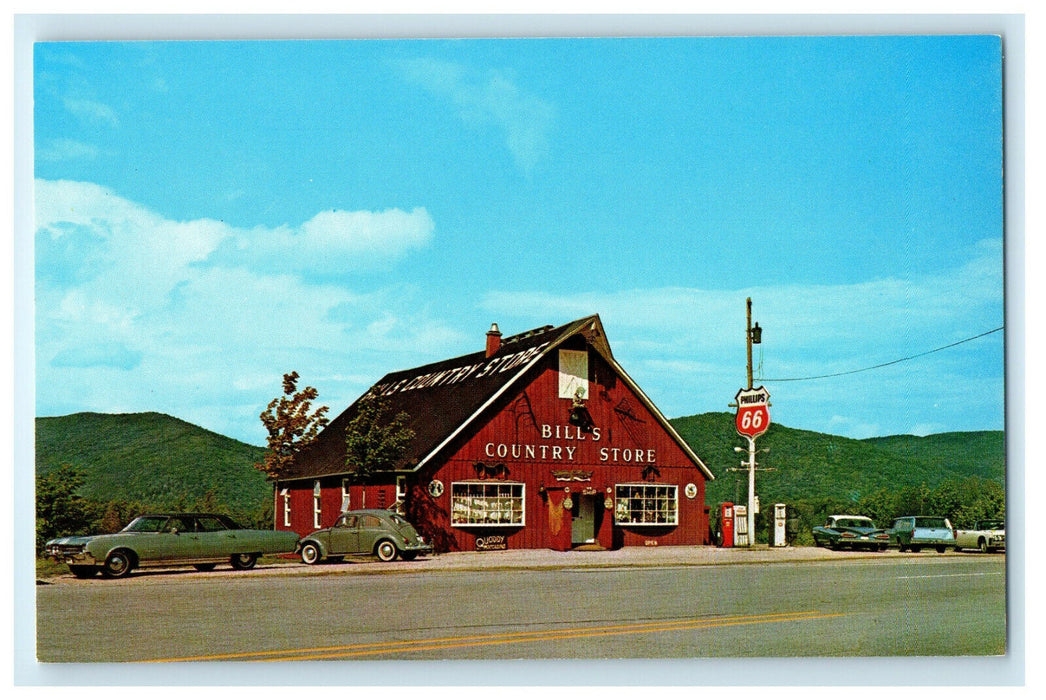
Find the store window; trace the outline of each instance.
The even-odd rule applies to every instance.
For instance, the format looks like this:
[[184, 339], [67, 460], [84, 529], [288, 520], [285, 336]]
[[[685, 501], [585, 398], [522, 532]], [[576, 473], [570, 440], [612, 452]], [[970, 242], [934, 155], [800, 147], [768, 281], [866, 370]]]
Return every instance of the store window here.
[[451, 484], [451, 523], [455, 526], [477, 525], [494, 526], [520, 526], [525, 524], [524, 487], [523, 483], [489, 482], [460, 482]]
[[616, 490], [615, 523], [622, 525], [676, 525], [678, 521], [677, 485], [645, 484], [617, 484]]

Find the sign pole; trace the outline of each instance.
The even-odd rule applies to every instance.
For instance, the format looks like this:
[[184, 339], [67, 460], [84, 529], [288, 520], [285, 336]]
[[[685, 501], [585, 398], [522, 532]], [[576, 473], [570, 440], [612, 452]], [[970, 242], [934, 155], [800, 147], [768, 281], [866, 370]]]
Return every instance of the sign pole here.
[[755, 482], [756, 460], [755, 438], [748, 438], [749, 448], [748, 483], [748, 504], [747, 521], [749, 536], [749, 547], [754, 546], [755, 542]]

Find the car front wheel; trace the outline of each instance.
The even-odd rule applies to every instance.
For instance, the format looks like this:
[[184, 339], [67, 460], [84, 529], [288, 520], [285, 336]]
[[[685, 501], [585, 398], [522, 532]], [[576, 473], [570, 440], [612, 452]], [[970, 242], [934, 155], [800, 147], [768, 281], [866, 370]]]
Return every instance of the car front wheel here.
[[377, 545], [376, 550], [377, 557], [384, 562], [391, 562], [397, 557], [397, 550], [394, 544], [388, 540], [384, 540]]
[[315, 543], [309, 542], [302, 547], [301, 556], [303, 563], [313, 565], [320, 563], [322, 559], [322, 555], [319, 548]]
[[102, 567], [102, 571], [105, 576], [111, 578], [121, 578], [127, 576], [133, 568], [133, 559], [131, 554], [124, 550], [116, 550], [108, 555]]
[[987, 553], [989, 550], [986, 540], [980, 539], [978, 544], [979, 548], [982, 553]]
[[254, 567], [257, 561], [257, 555], [251, 554], [236, 554], [231, 557], [230, 562], [233, 568], [239, 570], [248, 570]]

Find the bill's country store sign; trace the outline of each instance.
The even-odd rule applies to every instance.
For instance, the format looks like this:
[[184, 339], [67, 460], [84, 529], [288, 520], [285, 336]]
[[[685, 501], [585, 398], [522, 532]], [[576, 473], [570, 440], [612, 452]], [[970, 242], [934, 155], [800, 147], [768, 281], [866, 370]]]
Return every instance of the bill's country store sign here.
[[281, 481], [290, 515], [280, 522], [281, 504], [277, 503], [277, 527], [306, 531], [335, 519], [342, 508], [391, 507], [402, 512], [439, 551], [593, 547], [609, 549], [632, 545], [708, 543], [708, 514], [704, 503], [705, 483], [713, 475], [613, 357], [598, 315], [557, 327], [545, 327], [503, 339], [495, 326], [488, 335], [486, 351], [386, 376], [367, 393], [388, 401], [391, 414], [406, 413], [415, 436], [400, 465], [362, 485], [354, 482], [344, 463], [344, 428], [355, 414], [355, 403], [326, 428], [311, 451], [302, 455], [292, 476]]

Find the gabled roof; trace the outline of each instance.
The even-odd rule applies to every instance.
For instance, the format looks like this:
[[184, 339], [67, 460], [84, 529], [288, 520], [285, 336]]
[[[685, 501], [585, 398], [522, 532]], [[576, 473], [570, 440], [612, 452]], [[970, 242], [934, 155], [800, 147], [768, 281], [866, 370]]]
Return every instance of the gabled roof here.
[[408, 427], [416, 434], [396, 470], [417, 470], [435, 458], [445, 447], [475, 424], [488, 408], [518, 384], [527, 372], [568, 339], [580, 333], [589, 345], [608, 361], [682, 448], [711, 480], [713, 475], [614, 359], [598, 315], [592, 315], [557, 327], [545, 326], [523, 333], [503, 338], [499, 350], [488, 358], [485, 350], [431, 364], [387, 374], [328, 425], [281, 479], [307, 478], [352, 473], [345, 465], [345, 430], [357, 413], [360, 401], [369, 396], [382, 396], [388, 403], [391, 416], [405, 411], [409, 417]]

